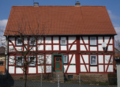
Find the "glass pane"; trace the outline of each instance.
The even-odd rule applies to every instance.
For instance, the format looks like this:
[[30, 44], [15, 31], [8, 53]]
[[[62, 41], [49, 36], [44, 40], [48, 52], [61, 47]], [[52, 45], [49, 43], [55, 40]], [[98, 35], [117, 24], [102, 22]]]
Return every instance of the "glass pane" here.
[[56, 57], [56, 61], [59, 61], [60, 60], [59, 56], [57, 59]]
[[19, 66], [23, 65], [22, 64], [22, 57], [18, 57], [17, 64]]
[[2, 66], [3, 65], [3, 61], [0, 61], [0, 65]]
[[34, 57], [30, 57], [31, 64], [34, 64]]
[[22, 40], [20, 39], [18, 39], [18, 44], [22, 44]]
[[64, 63], [67, 63], [67, 57], [68, 56], [64, 55]]
[[95, 37], [91, 37], [90, 40], [90, 45], [96, 45], [96, 38]]
[[92, 65], [96, 65], [97, 63], [96, 64], [97, 60], [96, 62], [96, 56], [91, 56], [91, 63]]
[[62, 44], [65, 44], [65, 40], [62, 40]]

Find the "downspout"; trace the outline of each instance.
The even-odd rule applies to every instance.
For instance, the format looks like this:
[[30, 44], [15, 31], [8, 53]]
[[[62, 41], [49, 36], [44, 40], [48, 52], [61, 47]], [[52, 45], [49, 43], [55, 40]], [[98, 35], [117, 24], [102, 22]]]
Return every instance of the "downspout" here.
[[8, 73], [8, 36], [6, 36], [6, 42], [5, 46], [6, 44], [5, 49], [5, 59], [6, 63], [5, 68], [6, 72], [5, 70], [5, 77], [7, 77]]

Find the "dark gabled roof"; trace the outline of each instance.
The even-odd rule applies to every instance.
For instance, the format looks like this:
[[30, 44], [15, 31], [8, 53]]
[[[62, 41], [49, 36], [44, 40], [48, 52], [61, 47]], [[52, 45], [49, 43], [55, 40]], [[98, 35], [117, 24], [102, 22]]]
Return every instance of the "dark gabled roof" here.
[[5, 54], [5, 47], [0, 47], [0, 54]]
[[112, 24], [109, 16], [105, 6], [40, 6], [36, 7], [32, 6], [12, 6], [7, 25], [5, 31], [4, 35], [19, 35], [19, 33], [15, 31], [22, 31], [22, 34], [25, 35], [32, 35], [33, 33], [37, 35], [41, 34], [41, 31], [43, 35], [99, 35], [115, 35], [116, 33]]

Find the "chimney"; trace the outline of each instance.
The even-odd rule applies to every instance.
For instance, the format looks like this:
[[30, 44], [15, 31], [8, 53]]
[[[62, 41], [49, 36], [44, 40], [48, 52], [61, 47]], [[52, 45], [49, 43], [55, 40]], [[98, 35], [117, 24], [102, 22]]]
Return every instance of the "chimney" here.
[[35, 2], [34, 1], [34, 6], [39, 6], [39, 3]]
[[80, 6], [80, 4], [78, 0], [75, 4], [75, 6]]

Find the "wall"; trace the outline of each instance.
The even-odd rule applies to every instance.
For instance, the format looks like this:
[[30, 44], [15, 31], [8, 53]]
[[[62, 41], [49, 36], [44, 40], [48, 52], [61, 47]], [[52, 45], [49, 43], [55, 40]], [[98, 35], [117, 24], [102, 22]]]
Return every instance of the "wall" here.
[[[46, 37], [39, 37], [37, 41], [36, 40], [36, 44], [33, 48], [32, 51], [34, 52], [38, 51], [39, 53], [40, 54], [36, 55], [36, 60], [37, 62], [39, 58], [42, 54], [44, 59], [48, 58], [48, 64], [45, 66], [38, 66], [40, 65], [36, 62], [37, 65], [34, 67], [28, 67], [28, 74], [30, 74], [51, 73], [52, 71], [52, 54], [57, 53], [65, 55], [68, 55], [68, 60], [70, 61], [66, 64], [63, 64], [64, 68], [64, 73], [67, 74], [71, 74], [88, 73], [110, 73], [114, 72], [113, 70], [114, 46], [114, 36], [96, 36], [97, 40], [97, 45], [95, 46], [91, 46], [90, 43], [90, 36], [64, 36], [67, 40], [67, 45], [61, 45], [60, 41], [62, 36], [50, 36]], [[18, 56], [18, 54], [16, 55], [11, 54], [17, 52], [13, 49], [16, 49], [20, 51], [26, 51], [24, 47], [22, 46], [18, 46], [16, 43], [16, 41], [17, 37], [9, 37], [9, 48], [8, 48], [10, 55], [9, 54], [9, 66], [8, 70], [10, 74], [23, 74], [23, 72], [19, 67], [15, 67], [15, 63], [16, 63], [15, 61], [11, 60], [11, 58], [16, 59], [16, 56]], [[97, 66], [91, 66], [90, 63], [90, 55], [97, 55]], [[29, 40], [30, 38], [25, 37], [24, 39], [24, 43], [27, 48], [30, 49], [31, 46], [29, 46]], [[102, 47], [102, 43], [105, 42], [107, 43], [107, 51], [104, 51]], [[12, 64], [10, 63], [11, 61], [14, 62], [14, 64]], [[40, 68], [41, 67], [43, 68], [42, 72]], [[10, 49], [12, 48], [13, 50]], [[47, 57], [48, 56], [50, 57]]]
[[5, 71], [5, 56], [4, 55], [0, 55], [0, 60], [4, 61], [4, 62], [3, 66], [0, 66], [0, 73], [1, 71], [4, 75]]

